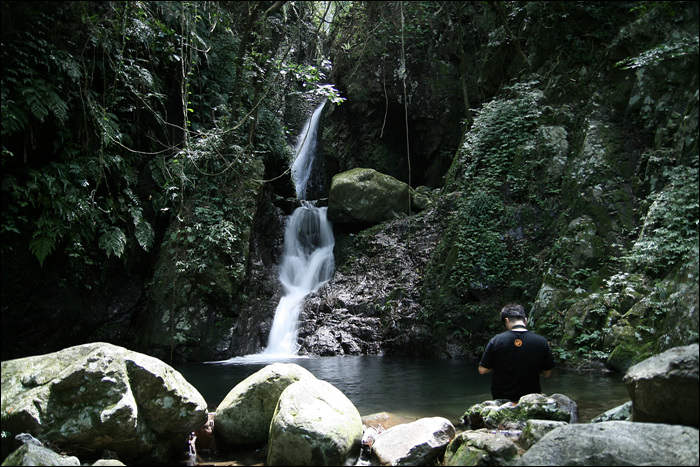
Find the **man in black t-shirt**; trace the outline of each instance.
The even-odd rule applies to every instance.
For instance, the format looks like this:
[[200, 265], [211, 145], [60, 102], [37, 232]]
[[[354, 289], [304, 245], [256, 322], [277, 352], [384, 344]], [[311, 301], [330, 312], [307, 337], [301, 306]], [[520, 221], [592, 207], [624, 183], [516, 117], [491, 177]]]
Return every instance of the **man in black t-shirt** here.
[[501, 320], [505, 326], [506, 331], [492, 338], [488, 344], [482, 357], [478, 369], [480, 374], [493, 373], [491, 391], [494, 399], [507, 399], [516, 402], [524, 395], [532, 393], [541, 393], [541, 389], [539, 376], [549, 377], [555, 364], [551, 349], [545, 338], [527, 330], [526, 326], [527, 320], [523, 306], [515, 304], [505, 305], [501, 312]]

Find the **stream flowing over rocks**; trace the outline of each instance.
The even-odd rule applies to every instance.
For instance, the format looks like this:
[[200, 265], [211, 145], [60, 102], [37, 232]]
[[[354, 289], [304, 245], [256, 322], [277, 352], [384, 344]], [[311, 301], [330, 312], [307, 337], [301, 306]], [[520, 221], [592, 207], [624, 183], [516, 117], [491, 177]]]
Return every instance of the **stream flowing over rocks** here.
[[[489, 400], [466, 409], [464, 426], [455, 427], [448, 419], [432, 416], [410, 421], [387, 413], [361, 415], [349, 399], [338, 389], [295, 364], [269, 364], [232, 388], [215, 412], [207, 414], [205, 402], [197, 390], [176, 371], [159, 360], [105, 342], [67, 348], [59, 352], [2, 362], [2, 465], [84, 465], [87, 459], [94, 465], [167, 465], [173, 462], [199, 462], [191, 433], [215, 435], [220, 459], [235, 455], [236, 449], [266, 448], [266, 465], [546, 465], [697, 465], [699, 450], [696, 406], [698, 397], [698, 344], [673, 349], [637, 364], [625, 376], [632, 401], [587, 423], [576, 423], [576, 404], [564, 395], [529, 394], [516, 403]], [[679, 406], [693, 413], [689, 419], [682, 411], [668, 410]], [[665, 396], [674, 393], [673, 401]]]

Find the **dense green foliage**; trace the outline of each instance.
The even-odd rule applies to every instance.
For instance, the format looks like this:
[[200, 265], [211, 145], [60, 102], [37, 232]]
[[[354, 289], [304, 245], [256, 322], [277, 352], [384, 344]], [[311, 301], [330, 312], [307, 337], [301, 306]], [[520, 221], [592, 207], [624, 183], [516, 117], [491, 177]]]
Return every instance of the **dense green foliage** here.
[[[30, 250], [42, 264], [57, 248], [64, 255], [90, 265], [112, 255], [123, 258], [126, 249], [140, 248], [148, 252], [154, 244], [153, 221], [162, 226], [178, 208], [187, 190], [216, 172], [246, 166], [258, 142], [263, 154], [287, 150], [272, 142], [279, 136], [270, 132], [255, 142], [255, 131], [265, 95], [273, 106], [272, 88], [303, 82], [316, 94], [341, 99], [330, 85], [319, 83], [322, 76], [316, 67], [294, 63], [288, 56], [271, 57], [283, 37], [269, 34], [282, 27], [277, 17], [261, 19], [253, 27], [256, 39], [243, 50], [246, 56], [235, 56], [236, 48], [241, 49], [242, 22], [263, 14], [264, 4], [235, 4], [155, 2], [76, 3], [56, 4], [50, 2], [30, 7], [18, 2], [4, 2], [2, 101], [3, 171], [8, 174], [3, 180], [3, 235], [31, 233]], [[6, 249], [14, 242], [2, 242]], [[293, 80], [282, 80], [287, 73]]]
[[543, 203], [546, 199], [537, 181], [542, 175], [541, 167], [546, 159], [540, 152], [545, 145], [538, 138], [537, 128], [543, 113], [538, 101], [541, 96], [533, 89], [534, 82], [505, 89], [503, 96], [492, 100], [475, 113], [474, 121], [447, 174], [445, 190], [459, 194], [445, 234], [429, 266], [428, 276], [437, 281], [428, 284], [427, 315], [429, 321], [449, 308], [463, 308], [469, 322], [476, 320], [474, 314], [481, 314], [474, 329], [492, 326], [483, 315], [482, 307], [462, 306], [471, 302], [493, 299], [507, 289], [518, 290], [521, 295], [532, 290], [524, 290], [522, 278], [527, 276], [525, 268], [531, 267], [532, 258], [528, 257], [522, 240], [513, 235], [503, 235], [503, 232], [514, 232], [518, 225], [518, 206], [524, 203]]
[[67, 288], [107, 291], [117, 277], [128, 275], [148, 283], [158, 254], [177, 250], [180, 264], [172, 273], [200, 272], [218, 262], [223, 252], [226, 273], [241, 281], [245, 275], [246, 254], [257, 193], [264, 179], [283, 175], [291, 157], [280, 115], [293, 122], [311, 101], [327, 98], [339, 104], [343, 99], [326, 80], [321, 58], [305, 50], [310, 31], [316, 31], [321, 19], [314, 3], [256, 2], [34, 2], [2, 2], [2, 243], [3, 275], [15, 277], [3, 285], [3, 302], [21, 304], [31, 295], [37, 276]]
[[[430, 219], [439, 221], [440, 234], [416, 292], [397, 288], [369, 308], [388, 314], [400, 295], [421, 320], [397, 316], [407, 327], [390, 329], [398, 336], [419, 328], [433, 332], [416, 342], [451, 341], [475, 356], [499, 326], [494, 318], [505, 301], [520, 301], [535, 313], [533, 325], [554, 340], [558, 357], [571, 361], [612, 359], [627, 365], [635, 355], [694, 338], [689, 328], [656, 345], [653, 333], [678, 326], [674, 318], [690, 299], [670, 280], [698, 254], [697, 76], [698, 72], [697, 2], [127, 2], [2, 2], [1, 153], [3, 316], [17, 335], [32, 332], [26, 313], [55, 320], [87, 322], [61, 328], [74, 341], [109, 337], [118, 309], [122, 335], [136, 334], [144, 348], [196, 359], [212, 358], [205, 348], [222, 348], [231, 343], [233, 329], [270, 317], [243, 317], [250, 299], [243, 290], [251, 272], [250, 246], [261, 233], [272, 249], [277, 211], [271, 201], [293, 196], [289, 171], [294, 136], [321, 98], [343, 106], [325, 106], [322, 141], [326, 183], [337, 173], [359, 167], [374, 168], [433, 194]], [[418, 217], [405, 220], [405, 251], [410, 249]], [[343, 274], [359, 273], [364, 265], [343, 264]], [[122, 304], [125, 295], [136, 297], [126, 310]]]
[[649, 205], [646, 222], [628, 257], [632, 268], [643, 271], [655, 276], [670, 270], [672, 266], [693, 254], [698, 249], [698, 220], [700, 216], [698, 197], [699, 190], [698, 177], [698, 159], [696, 154], [694, 165], [667, 168], [664, 174], [668, 180], [663, 191], [651, 193], [646, 201]]

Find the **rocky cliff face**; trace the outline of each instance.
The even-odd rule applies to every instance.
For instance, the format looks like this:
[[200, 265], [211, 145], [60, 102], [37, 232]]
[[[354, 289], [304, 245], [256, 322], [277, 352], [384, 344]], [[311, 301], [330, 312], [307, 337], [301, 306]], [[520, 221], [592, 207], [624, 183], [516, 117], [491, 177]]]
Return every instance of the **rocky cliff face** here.
[[[496, 317], [502, 305], [516, 300], [527, 307], [533, 329], [551, 339], [558, 361], [573, 365], [604, 365], [620, 371], [654, 353], [698, 340], [698, 4], [684, 3], [630, 11], [626, 5], [540, 2], [510, 5], [506, 13], [482, 4], [456, 2], [439, 7], [415, 2], [378, 9], [371, 3], [361, 5], [360, 23], [344, 25], [335, 35], [334, 80], [347, 101], [339, 106], [325, 106], [320, 144], [327, 191], [334, 175], [357, 168], [370, 168], [421, 188], [425, 203], [373, 226], [339, 218], [334, 224], [336, 239], [336, 272], [331, 281], [306, 300], [300, 325], [301, 352], [321, 355], [382, 354], [476, 357], [499, 327]], [[235, 264], [246, 264], [246, 274], [222, 305], [206, 305], [215, 318], [199, 321], [188, 318], [187, 294], [182, 295], [180, 336], [189, 358], [217, 358], [254, 353], [264, 348], [280, 293], [277, 276], [285, 214], [290, 213], [288, 182], [266, 185], [258, 196], [255, 218], [249, 217], [249, 244]], [[204, 332], [208, 336], [204, 346], [194, 341]], [[173, 338], [164, 335], [161, 353]], [[158, 319], [171, 319], [163, 308]], [[228, 291], [214, 280], [216, 290]]]
[[[485, 64], [481, 71], [483, 104], [464, 127], [462, 143], [438, 137], [451, 124], [438, 118], [430, 132], [416, 122], [445, 103], [426, 86], [412, 86], [412, 104], [408, 106], [410, 138], [423, 141], [412, 148], [425, 148], [432, 134], [438, 147], [457, 149], [449, 169], [443, 164], [442, 190], [432, 209], [411, 218], [386, 222], [360, 233], [353, 224], [336, 223], [337, 273], [330, 283], [307, 301], [302, 325], [303, 351], [320, 354], [381, 353], [436, 355], [477, 355], [496, 328], [497, 309], [511, 300], [526, 304], [535, 330], [551, 339], [559, 361], [574, 364], [606, 363], [612, 369], [624, 369], [648, 355], [698, 339], [698, 103], [697, 4], [681, 4], [672, 12], [660, 8], [640, 15], [616, 9], [607, 12], [598, 32], [581, 44], [599, 11], [578, 6], [569, 13], [584, 24], [564, 40], [553, 34], [573, 18], [557, 23], [547, 4], [534, 4], [512, 11], [510, 27], [539, 30], [517, 45], [527, 60], [495, 63], [495, 49], [511, 57], [520, 57], [513, 42], [495, 40], [506, 31], [497, 25], [490, 41], [475, 57]], [[322, 140], [327, 169], [336, 172], [365, 166], [406, 179], [405, 172], [385, 166], [402, 167], [404, 125], [381, 123], [401, 107], [400, 75], [395, 74], [388, 91], [383, 93], [387, 64], [374, 55], [343, 89], [349, 101], [328, 113]], [[423, 172], [412, 184], [436, 182], [427, 174], [441, 166], [434, 151], [416, 151], [410, 157]], [[424, 71], [423, 84], [444, 77], [458, 81], [461, 76], [437, 54]], [[462, 97], [456, 88], [442, 115], [447, 121]]]

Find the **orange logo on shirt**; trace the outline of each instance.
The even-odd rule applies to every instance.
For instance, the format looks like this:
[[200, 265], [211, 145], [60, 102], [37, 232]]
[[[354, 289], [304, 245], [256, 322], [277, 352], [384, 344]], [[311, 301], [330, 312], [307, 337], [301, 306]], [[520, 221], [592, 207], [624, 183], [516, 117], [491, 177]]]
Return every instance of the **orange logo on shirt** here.
[[517, 347], [521, 347], [523, 343], [520, 339], [516, 339], [514, 342], [514, 345]]

